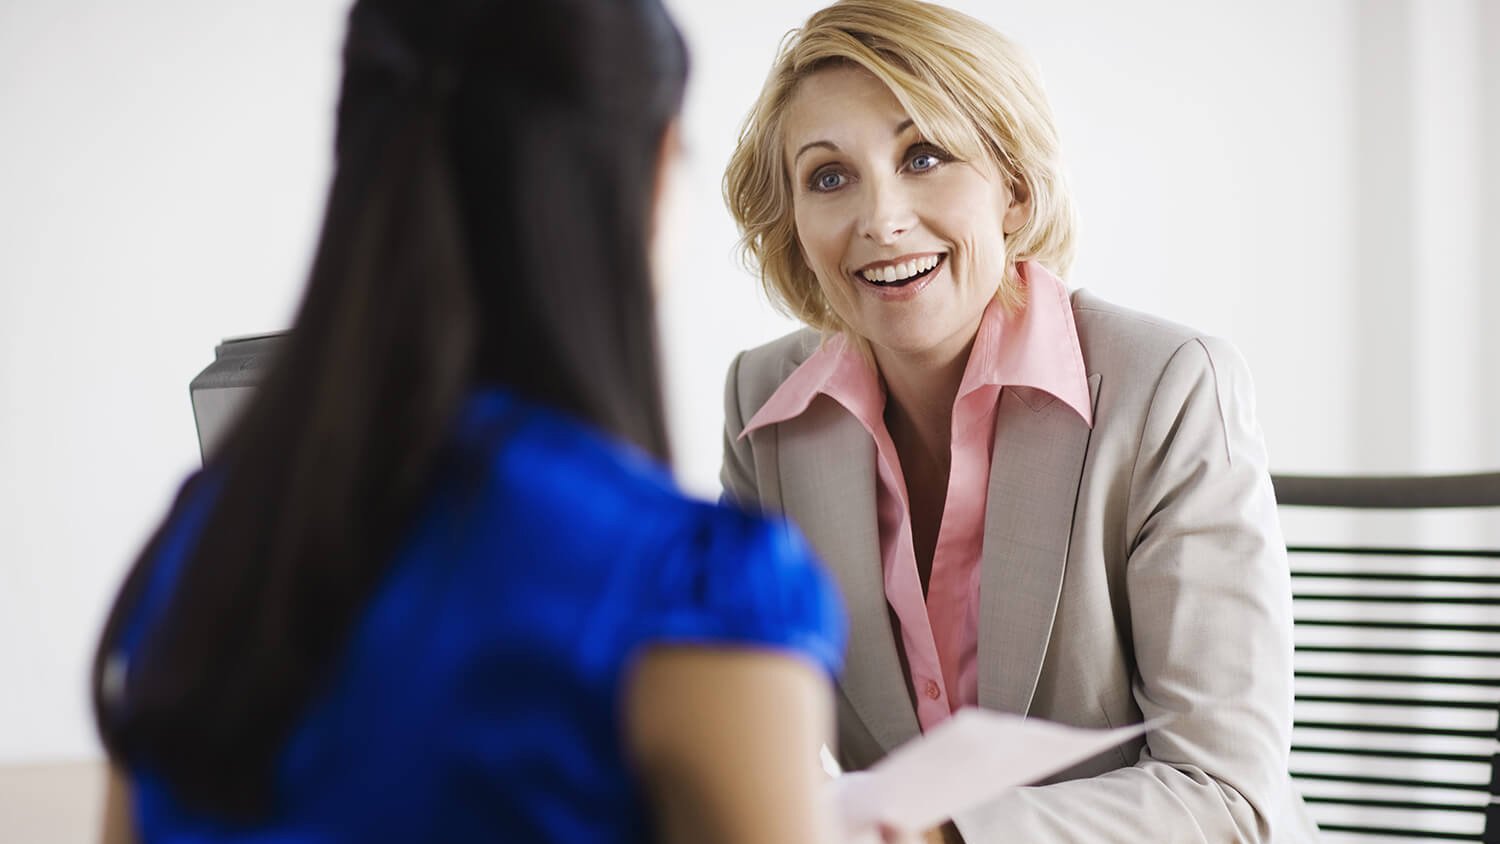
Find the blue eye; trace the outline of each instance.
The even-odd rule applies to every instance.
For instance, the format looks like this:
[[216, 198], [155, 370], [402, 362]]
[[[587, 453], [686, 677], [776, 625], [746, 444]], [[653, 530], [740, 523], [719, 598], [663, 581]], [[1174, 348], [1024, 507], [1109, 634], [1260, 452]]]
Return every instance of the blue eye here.
[[915, 172], [924, 172], [936, 168], [942, 161], [938, 156], [932, 153], [925, 152], [918, 154], [911, 159], [909, 165], [910, 169]]
[[843, 186], [845, 179], [844, 175], [834, 170], [827, 170], [814, 175], [810, 187], [816, 191], [831, 191]]
[[955, 160], [953, 156], [941, 148], [927, 142], [918, 142], [907, 149], [905, 167], [908, 172], [920, 174], [934, 170], [946, 163]]

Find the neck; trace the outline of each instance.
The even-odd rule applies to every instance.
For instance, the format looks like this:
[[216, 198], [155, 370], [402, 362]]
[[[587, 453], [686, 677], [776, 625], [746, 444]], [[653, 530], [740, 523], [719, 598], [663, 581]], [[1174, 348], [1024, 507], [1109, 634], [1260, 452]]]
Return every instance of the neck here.
[[872, 350], [887, 391], [886, 424], [900, 451], [905, 451], [914, 446], [935, 463], [946, 467], [950, 456], [952, 411], [973, 344], [972, 336], [958, 348], [918, 355], [905, 355], [876, 347]]

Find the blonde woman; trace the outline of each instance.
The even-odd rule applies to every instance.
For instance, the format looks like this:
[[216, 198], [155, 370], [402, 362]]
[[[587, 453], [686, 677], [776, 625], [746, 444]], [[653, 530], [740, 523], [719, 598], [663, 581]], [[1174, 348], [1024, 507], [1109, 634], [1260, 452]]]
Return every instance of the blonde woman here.
[[966, 841], [1306, 841], [1317, 835], [1287, 775], [1291, 701], [1291, 633], [1288, 571], [1248, 371], [1229, 344], [1063, 285], [1074, 248], [1074, 221], [1050, 110], [1034, 70], [1011, 43], [986, 25], [943, 7], [904, 0], [848, 0], [815, 13], [785, 44], [744, 127], [725, 179], [726, 197], [770, 297], [808, 328], [738, 356], [728, 375], [723, 483], [727, 497], [790, 515], [834, 570], [851, 614], [850, 648], [838, 695], [839, 755], [847, 768], [862, 768], [968, 705], [1094, 728], [1172, 717], [1139, 740], [959, 817], [942, 834]]

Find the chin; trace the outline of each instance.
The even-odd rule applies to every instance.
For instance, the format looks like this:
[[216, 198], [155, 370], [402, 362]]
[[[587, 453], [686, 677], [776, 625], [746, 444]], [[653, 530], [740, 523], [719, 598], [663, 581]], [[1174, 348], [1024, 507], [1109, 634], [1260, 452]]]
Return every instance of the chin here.
[[921, 355], [929, 353], [938, 348], [942, 341], [941, 337], [933, 335], [929, 332], [915, 331], [910, 332], [886, 330], [878, 330], [871, 333], [861, 335], [873, 345], [897, 354], [908, 355]]

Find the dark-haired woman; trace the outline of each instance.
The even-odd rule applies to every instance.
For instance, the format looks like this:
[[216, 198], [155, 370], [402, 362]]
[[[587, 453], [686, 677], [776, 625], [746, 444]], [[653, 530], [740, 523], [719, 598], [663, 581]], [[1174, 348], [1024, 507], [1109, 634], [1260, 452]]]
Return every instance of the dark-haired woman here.
[[835, 595], [798, 540], [776, 522], [683, 498], [666, 477], [648, 258], [660, 176], [671, 151], [686, 69], [684, 44], [656, 0], [553, 0], [537, 3], [360, 0], [350, 15], [336, 145], [337, 171], [308, 291], [283, 355], [225, 445], [185, 487], [127, 579], [101, 638], [94, 681], [98, 725], [114, 764], [106, 839], [159, 841], [817, 841], [829, 832], [817, 800], [817, 749], [831, 731], [830, 677], [843, 651], [843, 620]]

